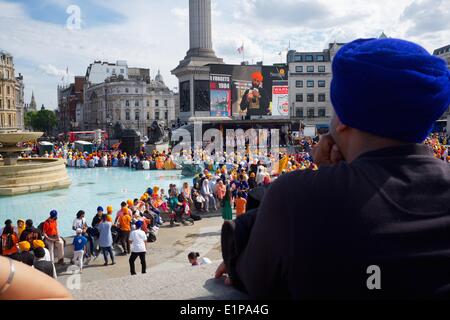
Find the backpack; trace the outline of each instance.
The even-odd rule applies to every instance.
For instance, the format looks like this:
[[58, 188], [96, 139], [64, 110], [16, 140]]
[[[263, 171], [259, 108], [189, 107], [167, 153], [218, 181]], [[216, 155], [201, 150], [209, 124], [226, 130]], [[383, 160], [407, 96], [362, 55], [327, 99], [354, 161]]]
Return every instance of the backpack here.
[[151, 243], [156, 242], [157, 239], [155, 233], [151, 231], [152, 232], [149, 232], [147, 239], [147, 241]]
[[39, 224], [37, 229], [41, 232], [42, 235], [44, 232], [44, 226], [45, 222], [46, 221], [42, 222]]

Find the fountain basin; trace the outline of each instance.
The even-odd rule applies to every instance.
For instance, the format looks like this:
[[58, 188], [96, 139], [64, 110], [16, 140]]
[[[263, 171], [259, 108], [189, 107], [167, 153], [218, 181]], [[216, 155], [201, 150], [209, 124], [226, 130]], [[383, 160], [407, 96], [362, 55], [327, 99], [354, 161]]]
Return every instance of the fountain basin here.
[[0, 159], [0, 196], [11, 196], [52, 190], [57, 189], [68, 188], [71, 184], [64, 161], [60, 159], [34, 158], [30, 159], [19, 159], [16, 165], [5, 165], [4, 161]]
[[0, 133], [0, 142], [4, 147], [9, 146], [13, 146], [17, 145], [17, 143], [21, 142], [34, 141], [40, 138], [43, 134], [44, 133], [38, 132], [13, 132], [9, 133]]

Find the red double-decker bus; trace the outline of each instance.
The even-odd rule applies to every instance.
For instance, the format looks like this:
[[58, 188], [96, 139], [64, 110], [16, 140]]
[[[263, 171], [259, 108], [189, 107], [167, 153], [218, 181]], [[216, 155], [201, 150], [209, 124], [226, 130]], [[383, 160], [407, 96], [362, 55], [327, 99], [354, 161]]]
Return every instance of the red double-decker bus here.
[[[76, 132], [69, 132], [65, 134], [64, 133], [59, 135], [58, 137], [60, 141], [67, 141], [70, 143], [72, 143], [76, 141], [82, 141], [93, 142], [96, 138], [96, 132], [94, 131], [80, 131]], [[101, 131], [102, 139], [102, 141], [106, 141], [108, 139], [108, 135], [106, 131]]]

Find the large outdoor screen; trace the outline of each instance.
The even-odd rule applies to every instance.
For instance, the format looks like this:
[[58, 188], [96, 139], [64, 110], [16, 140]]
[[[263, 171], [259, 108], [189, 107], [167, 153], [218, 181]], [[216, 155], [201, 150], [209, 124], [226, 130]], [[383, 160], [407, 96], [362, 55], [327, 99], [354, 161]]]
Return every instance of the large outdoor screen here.
[[[219, 65], [210, 65], [210, 108], [212, 116], [227, 116], [237, 118], [269, 116], [289, 116], [288, 87], [288, 74], [286, 65], [275, 66]], [[252, 76], [256, 72], [262, 73], [263, 78], [262, 83], [258, 84], [253, 81]]]

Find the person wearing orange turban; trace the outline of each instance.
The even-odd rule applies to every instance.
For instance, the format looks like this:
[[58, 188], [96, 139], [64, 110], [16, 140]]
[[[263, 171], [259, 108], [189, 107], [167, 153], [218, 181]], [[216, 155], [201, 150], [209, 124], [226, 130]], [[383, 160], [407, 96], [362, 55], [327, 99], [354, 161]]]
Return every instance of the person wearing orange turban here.
[[251, 88], [247, 89], [244, 94], [241, 101], [240, 107], [241, 111], [240, 114], [248, 117], [255, 116], [270, 115], [270, 105], [267, 93], [266, 92], [262, 85], [264, 78], [261, 72], [257, 71], [251, 75], [252, 80], [252, 84]]

